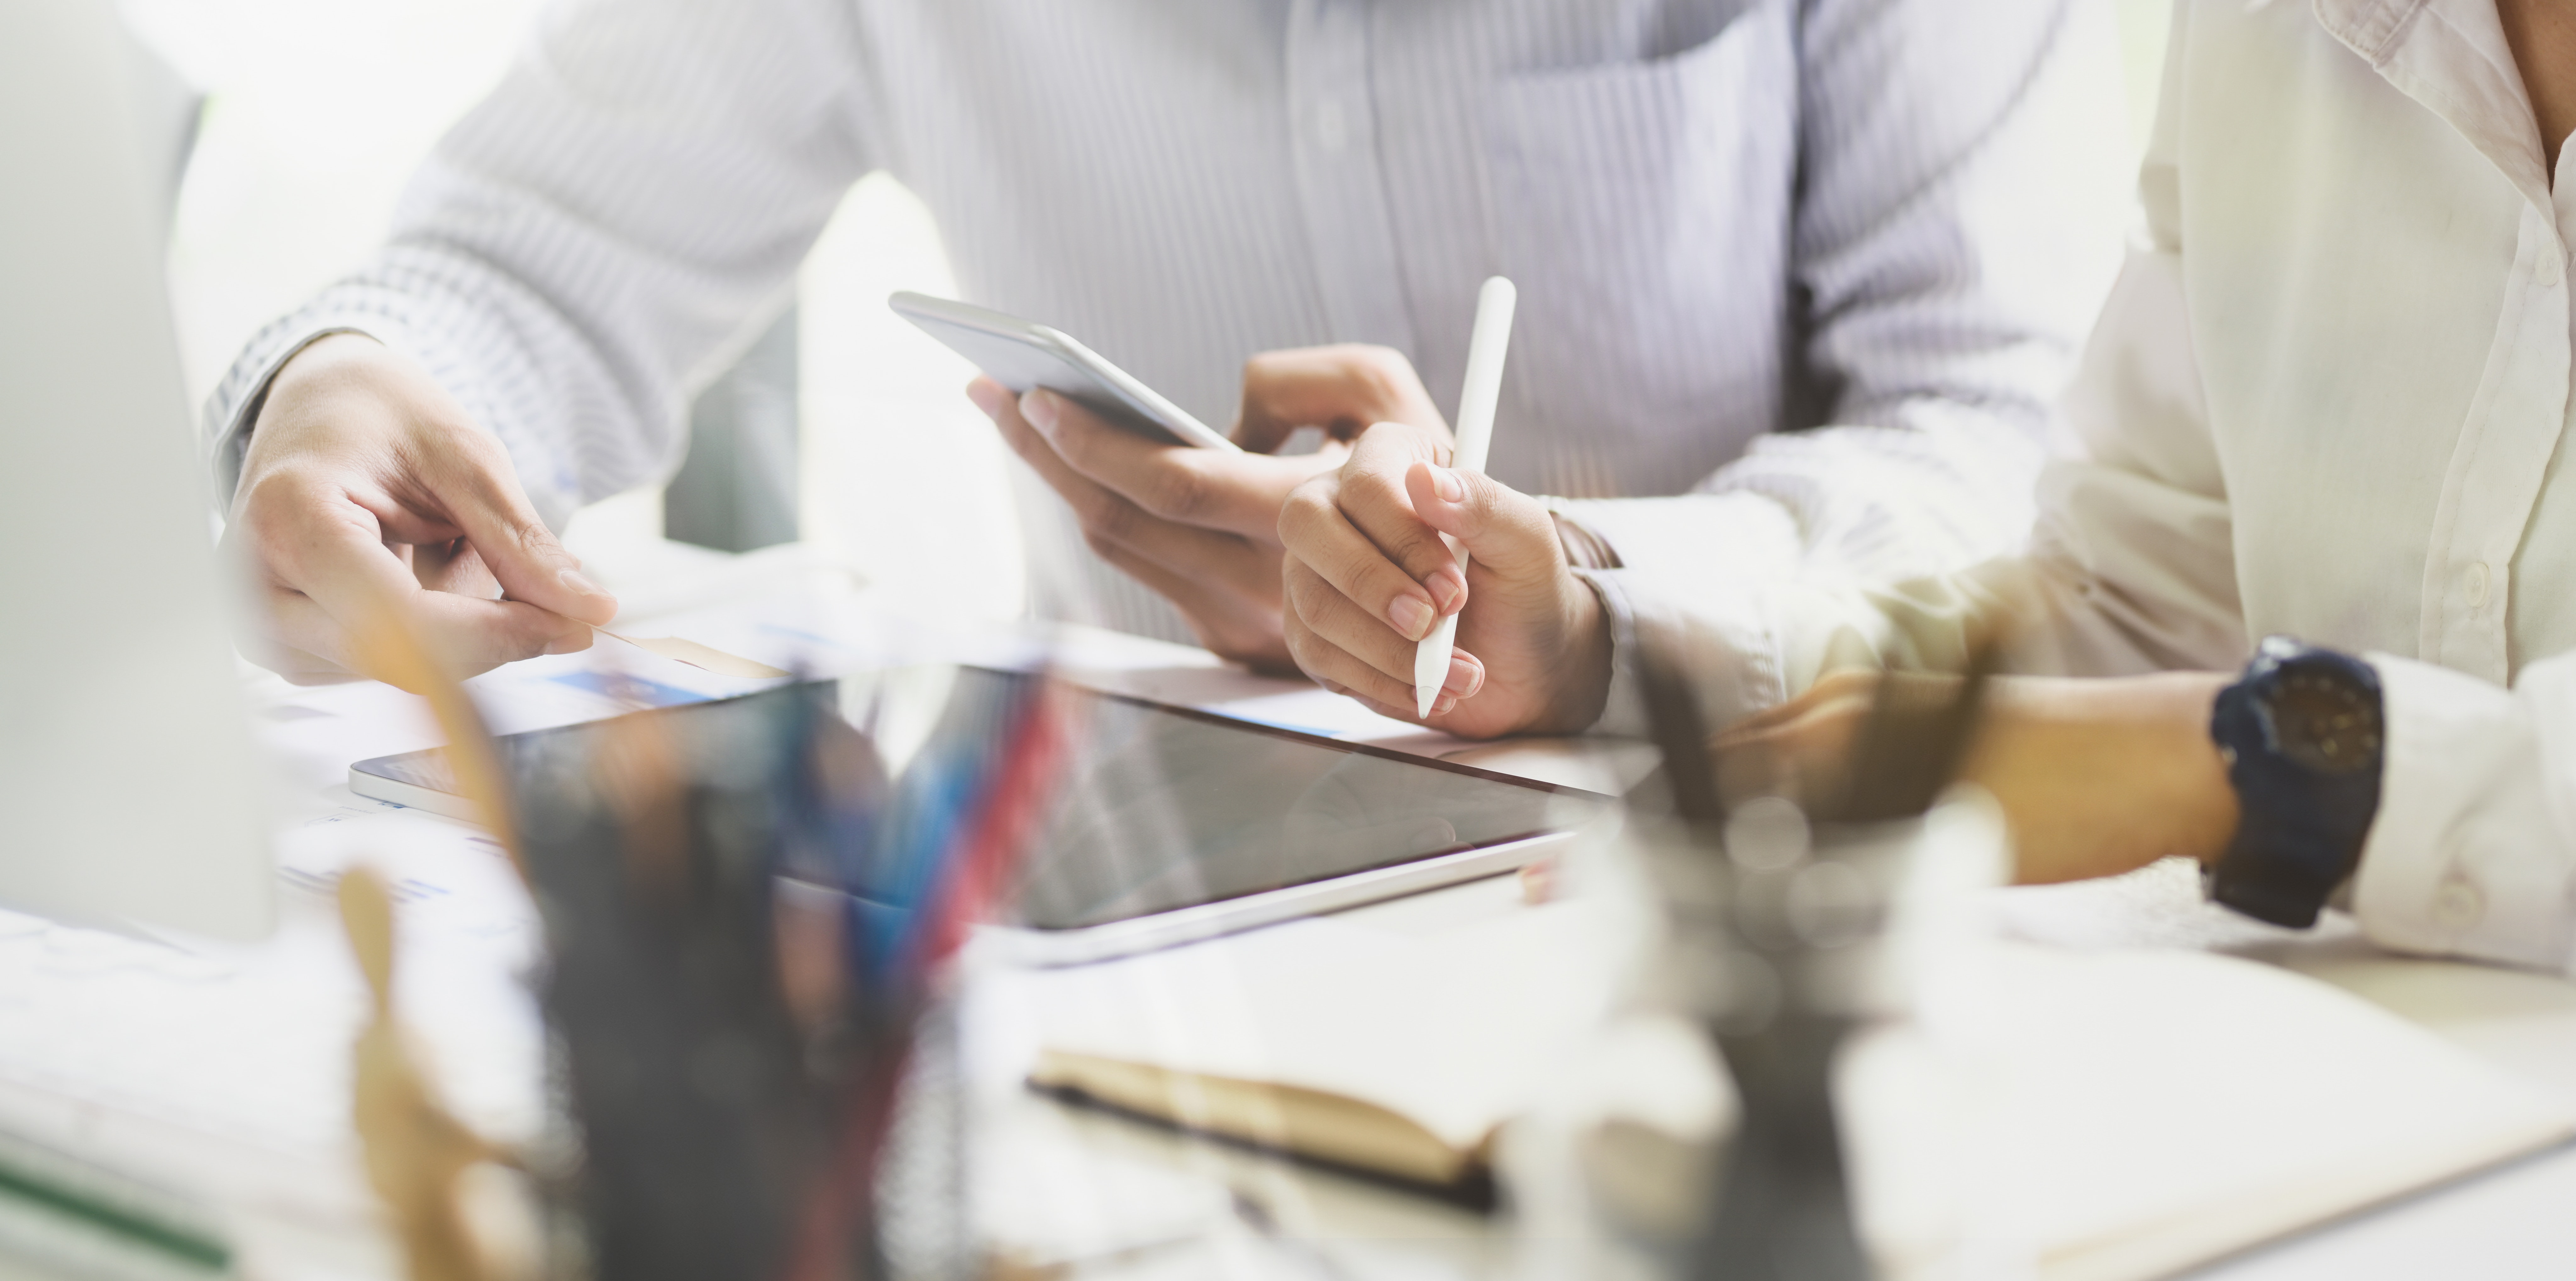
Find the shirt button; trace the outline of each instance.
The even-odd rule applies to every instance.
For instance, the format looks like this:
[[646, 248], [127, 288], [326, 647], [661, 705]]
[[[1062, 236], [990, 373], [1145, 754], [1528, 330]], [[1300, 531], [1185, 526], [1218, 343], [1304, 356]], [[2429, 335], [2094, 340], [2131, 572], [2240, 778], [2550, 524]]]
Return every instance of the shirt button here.
[[2564, 270], [2564, 256], [2558, 249], [2544, 247], [2534, 267], [2533, 275], [2537, 284], [2544, 289], [2555, 289], [2561, 281]]
[[1318, 105], [1314, 117], [1315, 140], [1326, 152], [1340, 152], [1348, 142], [1348, 123], [1344, 112], [1339, 103], [1328, 101]]
[[2446, 879], [2436, 892], [2431, 907], [2431, 914], [2435, 922], [2446, 929], [2463, 930], [2477, 923], [2483, 913], [2482, 897], [2475, 887], [2463, 879]]
[[2468, 605], [2473, 609], [2482, 607], [2487, 601], [2490, 583], [2490, 570], [2485, 562], [2477, 562], [2468, 567], [2463, 576], [2463, 594]]

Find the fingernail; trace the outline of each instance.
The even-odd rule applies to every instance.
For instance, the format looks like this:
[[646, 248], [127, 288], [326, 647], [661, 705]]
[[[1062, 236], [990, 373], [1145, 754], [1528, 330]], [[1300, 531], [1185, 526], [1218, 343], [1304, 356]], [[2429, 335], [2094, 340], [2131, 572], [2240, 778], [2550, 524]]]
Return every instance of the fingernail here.
[[557, 576], [559, 582], [565, 589], [578, 595], [590, 595], [603, 596], [608, 595], [605, 591], [575, 569], [567, 568], [559, 571]]
[[1453, 503], [1463, 501], [1465, 494], [1463, 484], [1455, 473], [1449, 469], [1434, 467], [1431, 474], [1432, 486], [1436, 496], [1445, 501]]
[[1446, 613], [1462, 606], [1467, 593], [1463, 580], [1454, 568], [1445, 568], [1435, 572], [1425, 586], [1432, 594], [1440, 611]]
[[1455, 709], [1459, 701], [1455, 696], [1443, 695], [1435, 703], [1433, 709], [1433, 715], [1444, 715]]
[[1020, 405], [1023, 416], [1042, 431], [1051, 432], [1057, 424], [1059, 409], [1054, 395], [1043, 390], [1034, 390], [1021, 398]]
[[1437, 616], [1433, 607], [1420, 599], [1410, 596], [1398, 596], [1389, 608], [1390, 620], [1400, 633], [1410, 640], [1419, 641], [1432, 626]]
[[1443, 686], [1443, 691], [1463, 698], [1472, 693], [1476, 678], [1476, 669], [1463, 658], [1453, 655]]

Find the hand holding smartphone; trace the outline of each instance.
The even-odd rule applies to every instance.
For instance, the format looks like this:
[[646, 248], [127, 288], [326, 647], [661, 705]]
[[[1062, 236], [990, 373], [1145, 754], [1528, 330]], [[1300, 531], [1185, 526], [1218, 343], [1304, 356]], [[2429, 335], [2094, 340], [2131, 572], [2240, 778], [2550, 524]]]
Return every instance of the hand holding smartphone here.
[[1112, 423], [1187, 445], [1240, 453], [1233, 442], [1063, 332], [982, 307], [907, 291], [890, 295], [889, 307], [963, 356], [1016, 395], [1041, 387], [1063, 394]]

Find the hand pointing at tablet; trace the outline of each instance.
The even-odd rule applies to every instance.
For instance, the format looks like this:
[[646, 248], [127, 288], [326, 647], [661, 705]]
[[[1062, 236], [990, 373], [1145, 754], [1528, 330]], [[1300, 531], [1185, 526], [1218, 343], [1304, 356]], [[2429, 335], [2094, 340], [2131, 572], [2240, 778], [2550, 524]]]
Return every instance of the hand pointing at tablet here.
[[[1285, 636], [1281, 580], [1280, 510], [1302, 482], [1341, 465], [1350, 440], [1373, 421], [1397, 421], [1442, 437], [1446, 429], [1408, 361], [1383, 347], [1342, 346], [1264, 353], [1245, 365], [1242, 410], [1232, 436], [1245, 452], [1223, 453], [1160, 442], [1111, 424], [1065, 397], [1041, 389], [1018, 398], [990, 379], [978, 378], [967, 391], [1011, 446], [1071, 507], [1093, 551], [1174, 603], [1209, 650], [1257, 668], [1285, 672], [1296, 665]], [[1282, 457], [1272, 454], [1299, 426], [1321, 427], [1331, 440], [1315, 454]]]

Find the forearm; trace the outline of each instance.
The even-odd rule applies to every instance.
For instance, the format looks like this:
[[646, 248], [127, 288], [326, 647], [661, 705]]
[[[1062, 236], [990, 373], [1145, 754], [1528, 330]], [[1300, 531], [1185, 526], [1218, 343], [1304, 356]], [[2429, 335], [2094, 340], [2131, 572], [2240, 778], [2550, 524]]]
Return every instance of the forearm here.
[[646, 475], [667, 448], [635, 414], [577, 414], [571, 406], [606, 400], [599, 359], [559, 324], [508, 297], [516, 291], [494, 270], [448, 255], [391, 248], [363, 270], [266, 328], [246, 346], [205, 407], [218, 507], [230, 507], [254, 430], [283, 369], [322, 338], [341, 333], [364, 335], [415, 363], [463, 408], [468, 423], [502, 443], [531, 499], [549, 525], [559, 528], [574, 509]]
[[420, 363], [506, 446], [548, 519], [651, 477], [677, 458], [682, 398], [747, 325], [785, 300], [797, 266], [850, 182], [867, 169], [848, 10], [830, 0], [748, 0], [714, 9], [684, 0], [623, 0], [563, 7], [540, 22], [532, 45], [492, 94], [443, 139], [405, 192], [388, 244], [366, 267], [252, 341], [207, 409], [220, 485], [229, 480], [252, 409], [280, 363], [320, 332], [348, 328], [370, 334]]

